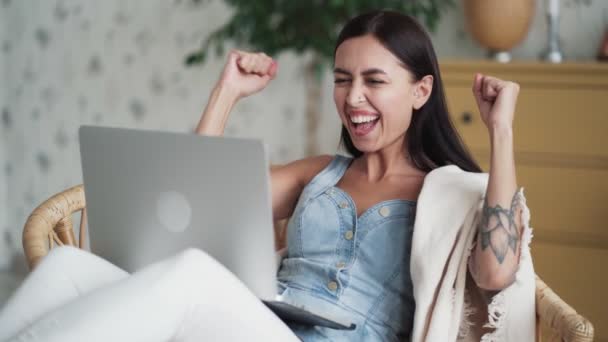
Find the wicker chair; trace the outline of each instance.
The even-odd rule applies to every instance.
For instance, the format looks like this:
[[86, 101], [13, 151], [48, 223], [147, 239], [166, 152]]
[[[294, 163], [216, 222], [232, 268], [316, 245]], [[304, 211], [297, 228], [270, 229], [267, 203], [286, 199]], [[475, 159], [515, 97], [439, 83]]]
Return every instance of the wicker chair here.
[[[86, 216], [84, 190], [83, 185], [78, 185], [55, 195], [44, 202], [32, 212], [25, 225], [23, 235], [23, 246], [30, 269], [34, 268], [54, 245], [70, 245], [82, 248], [85, 238], [85, 226]], [[541, 341], [541, 336], [549, 341], [583, 342], [592, 341], [594, 332], [592, 324], [585, 318], [579, 314], [556, 294], [537, 276], [536, 283], [537, 341]], [[79, 239], [77, 244], [73, 229], [72, 214], [82, 210]], [[275, 223], [275, 229], [284, 229], [285, 222]], [[280, 239], [284, 238], [284, 234], [276, 234]], [[277, 241], [279, 246], [283, 245], [284, 241]]]

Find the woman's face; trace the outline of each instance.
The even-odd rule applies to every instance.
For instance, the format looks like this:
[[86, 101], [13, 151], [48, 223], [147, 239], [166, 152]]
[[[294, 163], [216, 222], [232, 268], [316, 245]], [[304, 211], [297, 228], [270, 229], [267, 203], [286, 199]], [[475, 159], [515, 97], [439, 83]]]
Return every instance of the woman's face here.
[[402, 144], [411, 121], [415, 86], [412, 75], [394, 55], [388, 50], [371, 34], [345, 40], [338, 48], [335, 55], [334, 85], [334, 101], [343, 124], [347, 129], [355, 147], [362, 152], [373, 152], [395, 144]]

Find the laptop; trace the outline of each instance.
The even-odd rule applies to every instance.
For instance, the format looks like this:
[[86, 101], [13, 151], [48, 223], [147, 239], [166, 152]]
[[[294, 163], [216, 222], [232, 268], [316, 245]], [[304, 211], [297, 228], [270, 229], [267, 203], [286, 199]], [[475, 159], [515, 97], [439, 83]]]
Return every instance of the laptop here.
[[300, 307], [283, 301], [277, 292], [276, 261], [269, 176], [269, 162], [264, 144], [259, 140], [140, 130], [94, 126], [82, 126], [79, 131], [81, 161], [87, 207], [91, 251], [129, 272], [171, 256], [189, 247], [199, 248], [215, 258], [234, 274], [257, 296], [284, 321], [351, 330], [356, 327], [348, 317], [327, 317], [321, 312], [311, 312], [309, 308]]

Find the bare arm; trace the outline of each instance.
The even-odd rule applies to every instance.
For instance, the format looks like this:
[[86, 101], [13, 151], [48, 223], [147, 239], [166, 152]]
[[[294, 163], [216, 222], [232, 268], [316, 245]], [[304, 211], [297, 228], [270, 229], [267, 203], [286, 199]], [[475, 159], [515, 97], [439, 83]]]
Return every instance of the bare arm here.
[[519, 262], [522, 226], [520, 194], [517, 187], [513, 147], [513, 139], [512, 124], [519, 87], [517, 84], [486, 76], [477, 75], [473, 89], [484, 123], [488, 126], [491, 148], [489, 179], [486, 195], [478, 228], [477, 245], [471, 256], [470, 271], [478, 286], [487, 290], [496, 291], [506, 288], [514, 281]]
[[[255, 54], [238, 51], [232, 51], [229, 55], [221, 77], [211, 93], [208, 101], [195, 132], [201, 135], [222, 136], [229, 116], [233, 108], [239, 99], [260, 91], [273, 79], [276, 74], [277, 68], [276, 63], [269, 57], [263, 54]], [[330, 156], [320, 156], [300, 160], [284, 165], [270, 166], [273, 214], [275, 220], [288, 218], [292, 213], [303, 187], [332, 160]]]
[[275, 220], [285, 219], [291, 216], [303, 189], [312, 179], [317, 174], [328, 165], [332, 158], [330, 155], [321, 155], [323, 156], [312, 157], [295, 161], [285, 165], [271, 167], [271, 182], [272, 192], [273, 214]]
[[195, 133], [200, 135], [217, 136], [223, 136], [227, 120], [234, 106], [238, 100], [236, 92], [228, 87], [218, 84], [212, 91], [206, 107], [196, 128]]
[[256, 53], [249, 53], [235, 50], [230, 52], [220, 78], [213, 90], [197, 127], [195, 133], [202, 135], [208, 135], [219, 136], [223, 135], [226, 123], [233, 107], [240, 99], [258, 92], [265, 88], [276, 75], [277, 69], [277, 63], [265, 54]]

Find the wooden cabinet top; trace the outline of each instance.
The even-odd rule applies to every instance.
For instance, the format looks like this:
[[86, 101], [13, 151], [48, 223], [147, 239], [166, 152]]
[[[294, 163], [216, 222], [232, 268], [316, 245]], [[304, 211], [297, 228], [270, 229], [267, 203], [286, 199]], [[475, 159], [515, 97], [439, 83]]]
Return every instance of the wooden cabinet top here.
[[484, 60], [454, 60], [444, 59], [439, 61], [443, 81], [448, 85], [471, 85], [475, 73], [478, 72], [518, 82], [523, 85], [538, 85], [548, 87], [562, 87], [567, 86], [599, 88], [608, 90], [608, 63], [592, 62], [566, 62], [559, 64], [554, 64], [531, 61], [516, 61], [509, 63], [501, 63]]

